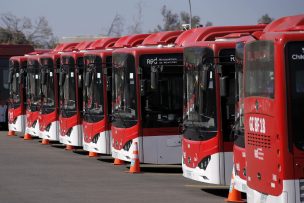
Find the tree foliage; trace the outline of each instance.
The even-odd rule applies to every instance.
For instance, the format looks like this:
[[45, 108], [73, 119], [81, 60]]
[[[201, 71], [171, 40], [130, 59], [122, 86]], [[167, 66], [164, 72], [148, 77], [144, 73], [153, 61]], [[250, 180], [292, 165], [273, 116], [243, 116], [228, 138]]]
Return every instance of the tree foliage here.
[[137, 13], [134, 17], [133, 15], [133, 23], [126, 29], [128, 29], [128, 33], [131, 34], [137, 34], [142, 33], [142, 25], [143, 21], [142, 23], [143, 15], [143, 2], [141, 1], [136, 4], [136, 7]]
[[29, 18], [26, 17], [20, 18], [10, 13], [0, 14], [0, 43], [21, 44], [31, 44], [38, 48], [53, 48], [57, 42], [57, 38], [53, 35], [52, 29], [49, 25], [47, 19], [44, 17], [38, 17], [34, 22]]
[[274, 19], [275, 18], [272, 18], [267, 14], [263, 15], [258, 21], [258, 23], [263, 24], [267, 24], [271, 23]]
[[111, 24], [106, 35], [109, 36], [111, 36], [118, 37], [122, 35], [123, 31], [124, 20], [122, 16], [118, 14], [116, 14], [113, 19]]
[[[155, 32], [164, 31], [177, 30], [181, 30], [183, 24], [190, 24], [190, 14], [187, 12], [183, 11], [178, 14], [173, 12], [165, 6], [163, 6], [161, 10], [161, 14], [163, 17], [163, 25], [157, 25], [156, 29], [154, 29]], [[201, 25], [201, 21], [200, 17], [195, 15], [196, 16], [192, 16], [192, 20], [191, 25], [192, 28], [200, 26], [202, 26], [204, 25]], [[207, 22], [205, 26], [212, 26], [212, 22], [208, 21]]]

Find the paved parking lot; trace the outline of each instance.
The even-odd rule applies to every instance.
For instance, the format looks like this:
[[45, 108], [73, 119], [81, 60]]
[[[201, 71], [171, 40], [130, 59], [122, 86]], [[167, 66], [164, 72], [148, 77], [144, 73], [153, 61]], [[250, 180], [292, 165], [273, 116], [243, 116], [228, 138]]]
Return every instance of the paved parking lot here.
[[195, 181], [188, 180], [182, 177], [182, 173], [181, 166], [171, 166], [141, 165], [142, 174], [134, 174], [124, 173], [128, 170], [127, 165], [121, 166], [112, 166], [113, 159], [108, 156], [101, 156], [97, 158], [89, 158], [86, 153], [80, 149], [73, 151], [66, 151], [62, 145], [58, 144], [54, 144], [46, 146], [41, 144], [39, 139], [30, 140], [30, 141], [23, 140], [20, 136], [10, 137], [6, 136], [7, 132], [0, 132], [0, 203], [58, 203], [69, 202], [73, 203], [110, 202], [177, 202], [204, 202], [208, 203], [219, 202], [223, 202], [228, 192], [227, 187], [203, 184]]

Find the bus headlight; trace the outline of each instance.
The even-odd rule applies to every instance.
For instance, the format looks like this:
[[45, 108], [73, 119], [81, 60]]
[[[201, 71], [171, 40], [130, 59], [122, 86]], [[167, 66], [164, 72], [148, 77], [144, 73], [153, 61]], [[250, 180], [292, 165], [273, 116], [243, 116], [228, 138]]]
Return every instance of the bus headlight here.
[[130, 148], [132, 144], [132, 140], [129, 140], [123, 147], [123, 148], [125, 151], [129, 151]]
[[97, 133], [97, 134], [93, 136], [92, 142], [95, 144], [96, 144], [100, 136], [100, 133]]
[[32, 126], [34, 129], [37, 123], [37, 120], [35, 120], [32, 125]]
[[48, 132], [49, 132], [51, 126], [51, 122], [50, 124], [46, 126], [45, 130]]
[[67, 131], [66, 135], [69, 137], [70, 137], [72, 130], [72, 128], [71, 128]]
[[208, 156], [203, 159], [202, 160], [198, 165], [199, 168], [205, 170], [206, 170], [207, 167], [211, 159], [211, 156], [210, 155]]

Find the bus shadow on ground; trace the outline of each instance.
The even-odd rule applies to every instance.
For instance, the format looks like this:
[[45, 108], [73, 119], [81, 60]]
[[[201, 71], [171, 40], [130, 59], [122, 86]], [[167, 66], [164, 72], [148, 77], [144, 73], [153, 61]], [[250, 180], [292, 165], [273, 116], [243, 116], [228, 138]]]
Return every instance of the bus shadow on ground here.
[[[110, 163], [114, 163], [114, 158], [111, 157], [111, 155], [102, 155], [98, 157], [97, 160], [103, 162]], [[123, 165], [125, 165], [124, 163]]]
[[[160, 173], [177, 174], [182, 174], [182, 169], [180, 165], [157, 165], [141, 164], [140, 167], [141, 172], [144, 173], [156, 173], [154, 174]], [[128, 169], [131, 167], [127, 166]]]
[[218, 196], [225, 198], [227, 198], [228, 197], [229, 189], [221, 189], [223, 188], [218, 189], [212, 188], [213, 189], [209, 188], [211, 189], [202, 188], [204, 189], [200, 189], [205, 192], [213, 195]]
[[[203, 191], [210, 194], [221, 197], [226, 198], [227, 198], [229, 193], [229, 189], [217, 188], [219, 189], [213, 188], [202, 188], [204, 189], [200, 189]], [[247, 199], [246, 194], [247, 193], [241, 193], [241, 197], [244, 201], [245, 200]]]
[[66, 148], [66, 145], [63, 144], [58, 142], [59, 143], [51, 143], [51, 146], [55, 148], [64, 149]]

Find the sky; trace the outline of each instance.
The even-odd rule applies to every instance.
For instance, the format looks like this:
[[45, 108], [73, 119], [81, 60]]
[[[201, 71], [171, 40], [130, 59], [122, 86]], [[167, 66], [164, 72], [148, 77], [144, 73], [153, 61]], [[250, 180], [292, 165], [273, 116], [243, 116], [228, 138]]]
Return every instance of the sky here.
[[[178, 13], [182, 11], [189, 11], [189, 0], [2, 0], [0, 8], [0, 14], [7, 13], [11, 13], [19, 17], [28, 17], [34, 20], [41, 16], [45, 16], [54, 32], [54, 35], [60, 38], [64, 36], [95, 35], [106, 33], [115, 15], [118, 14], [124, 18], [124, 34], [127, 34], [127, 27], [131, 25], [138, 12], [136, 5], [142, 1], [142, 10], [143, 14], [142, 25], [143, 32], [147, 32], [154, 29], [158, 24], [162, 24], [161, 8], [165, 5], [174, 13]], [[271, 17], [276, 19], [288, 15], [304, 14], [304, 0], [216, 0], [191, 0], [192, 10], [192, 15], [198, 15], [201, 19], [201, 23], [204, 24], [209, 21], [218, 26], [223, 25], [238, 25], [255, 24], [260, 17], [266, 13]]]

